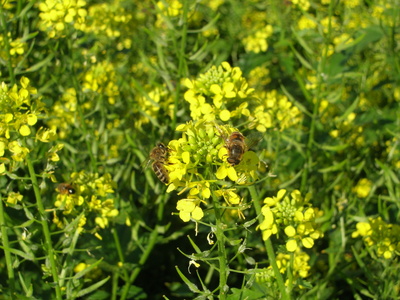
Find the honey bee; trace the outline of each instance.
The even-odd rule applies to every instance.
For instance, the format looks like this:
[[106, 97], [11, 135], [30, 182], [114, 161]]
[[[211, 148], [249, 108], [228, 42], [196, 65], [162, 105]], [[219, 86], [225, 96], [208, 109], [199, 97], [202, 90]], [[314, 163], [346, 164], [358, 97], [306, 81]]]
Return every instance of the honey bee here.
[[241, 133], [237, 131], [231, 133], [228, 138], [225, 133], [222, 133], [221, 129], [217, 129], [220, 131], [222, 137], [225, 141], [225, 146], [228, 151], [228, 156], [227, 161], [231, 166], [235, 166], [239, 164], [242, 160], [244, 155], [250, 148], [258, 143], [262, 139], [258, 134], [254, 134], [247, 138]]
[[230, 165], [234, 166], [238, 165], [241, 161], [245, 152], [249, 149], [248, 148], [245, 142], [245, 137], [239, 132], [236, 131], [232, 133], [231, 134], [227, 140], [226, 138], [226, 143], [225, 147], [227, 148], [228, 152], [228, 156], [227, 160]]
[[75, 188], [71, 185], [67, 183], [62, 183], [58, 185], [57, 189], [60, 194], [67, 195], [72, 195], [76, 193], [76, 192]]
[[153, 161], [152, 166], [152, 168], [154, 172], [160, 181], [166, 184], [169, 183], [169, 176], [168, 172], [165, 167], [165, 165], [167, 162], [169, 154], [169, 149], [163, 143], [159, 143], [151, 150], [150, 155], [150, 161], [152, 160]]

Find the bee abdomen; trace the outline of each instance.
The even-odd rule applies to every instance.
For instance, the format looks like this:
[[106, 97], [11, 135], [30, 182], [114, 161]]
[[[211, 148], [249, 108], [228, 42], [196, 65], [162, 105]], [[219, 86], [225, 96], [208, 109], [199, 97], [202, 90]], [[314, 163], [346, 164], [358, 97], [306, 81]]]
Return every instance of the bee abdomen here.
[[152, 167], [154, 172], [161, 182], [165, 183], [165, 184], [169, 183], [169, 177], [168, 172], [165, 168], [164, 164], [160, 162], [156, 161], [154, 163], [153, 161]]

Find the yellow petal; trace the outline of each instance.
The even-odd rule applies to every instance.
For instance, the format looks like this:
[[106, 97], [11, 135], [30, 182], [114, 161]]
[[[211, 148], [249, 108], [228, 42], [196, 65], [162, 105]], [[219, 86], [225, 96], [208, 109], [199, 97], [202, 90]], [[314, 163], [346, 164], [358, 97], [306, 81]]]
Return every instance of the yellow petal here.
[[312, 248], [314, 244], [314, 240], [312, 238], [308, 237], [307, 237], [303, 239], [302, 238], [302, 243], [305, 248]]
[[298, 247], [297, 244], [296, 240], [292, 239], [290, 239], [286, 244], [286, 248], [289, 252], [293, 252], [296, 251], [297, 247]]
[[19, 129], [19, 133], [23, 136], [29, 136], [31, 132], [30, 128], [28, 128], [30, 127], [26, 125], [22, 125]]

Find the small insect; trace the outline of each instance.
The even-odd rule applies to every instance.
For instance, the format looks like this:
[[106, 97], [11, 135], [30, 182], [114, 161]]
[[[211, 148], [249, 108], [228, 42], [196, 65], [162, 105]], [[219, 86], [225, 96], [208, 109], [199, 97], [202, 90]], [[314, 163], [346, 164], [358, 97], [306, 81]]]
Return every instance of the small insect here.
[[227, 160], [230, 165], [234, 166], [238, 165], [241, 161], [245, 152], [249, 149], [248, 148], [245, 142], [245, 137], [239, 132], [236, 131], [232, 133], [231, 134], [227, 140], [226, 138], [226, 143], [225, 147], [227, 148], [228, 152], [228, 156]]
[[242, 160], [245, 153], [258, 143], [261, 139], [261, 134], [257, 133], [250, 134], [250, 137], [246, 137], [241, 133], [237, 131], [233, 132], [228, 136], [218, 125], [216, 129], [220, 132], [220, 136], [225, 140], [225, 147], [228, 151], [228, 156], [227, 161], [231, 166], [235, 166], [239, 164]]
[[168, 172], [165, 167], [165, 165], [167, 162], [169, 154], [169, 149], [163, 143], [159, 143], [151, 150], [150, 154], [150, 158], [153, 162], [152, 164], [152, 168], [154, 172], [160, 181], [166, 184], [169, 182], [169, 176]]
[[68, 195], [72, 195], [76, 193], [76, 192], [75, 188], [71, 185], [67, 183], [62, 183], [58, 185], [57, 189], [60, 194]]

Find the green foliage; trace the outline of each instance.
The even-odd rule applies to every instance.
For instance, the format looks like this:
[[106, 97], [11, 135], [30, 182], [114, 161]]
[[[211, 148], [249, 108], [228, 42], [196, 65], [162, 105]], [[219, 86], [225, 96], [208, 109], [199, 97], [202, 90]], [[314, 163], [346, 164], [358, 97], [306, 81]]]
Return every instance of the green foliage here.
[[354, 298], [399, 299], [400, 211], [400, 116], [399, 1], [320, 0], [264, 1], [207, 0], [117, 1], [106, 3], [79, 0], [5, 1], [0, 8], [0, 247], [0, 294], [7, 299], [268, 299], [325, 299]]

